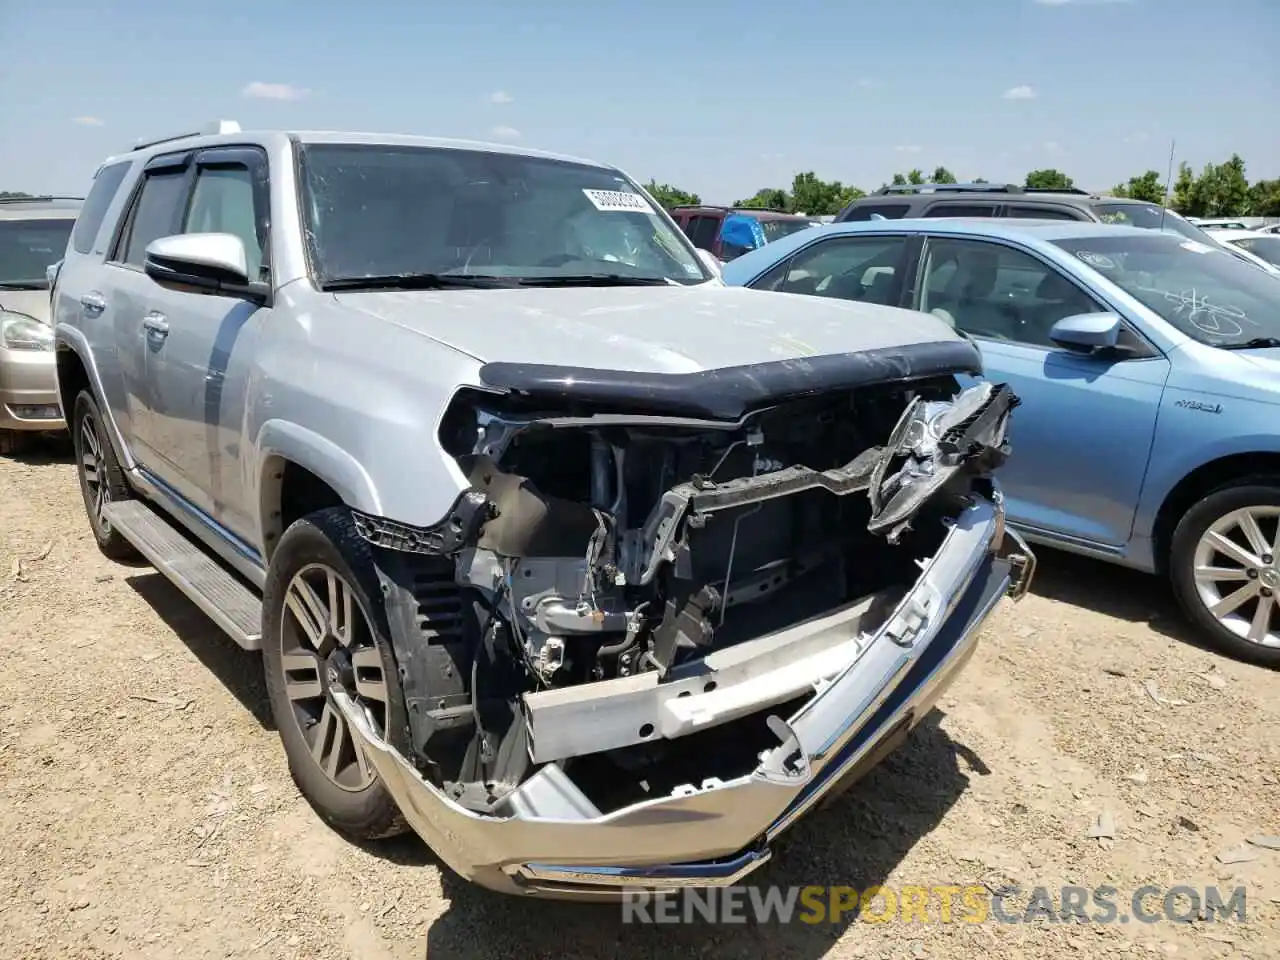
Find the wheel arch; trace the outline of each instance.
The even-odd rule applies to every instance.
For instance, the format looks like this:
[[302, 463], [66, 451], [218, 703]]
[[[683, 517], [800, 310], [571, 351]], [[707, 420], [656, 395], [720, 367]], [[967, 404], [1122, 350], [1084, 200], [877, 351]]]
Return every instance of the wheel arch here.
[[1174, 532], [1180, 519], [1195, 502], [1214, 490], [1236, 481], [1243, 481], [1261, 476], [1280, 478], [1280, 452], [1259, 452], [1229, 454], [1204, 463], [1183, 476], [1166, 495], [1157, 513], [1153, 527], [1155, 563], [1158, 571], [1166, 570], [1168, 555]]
[[79, 330], [62, 326], [56, 328], [55, 353], [55, 385], [64, 421], [70, 430], [75, 400], [80, 391], [86, 389], [93, 395], [100, 409], [108, 437], [120, 466], [126, 471], [132, 470], [136, 465], [105, 394], [102, 381], [87, 341]]
[[315, 510], [342, 505], [377, 515], [380, 510], [380, 498], [371, 477], [351, 454], [312, 430], [287, 421], [273, 420], [265, 423], [259, 433], [258, 508], [264, 561], [268, 562], [285, 529], [295, 520]]

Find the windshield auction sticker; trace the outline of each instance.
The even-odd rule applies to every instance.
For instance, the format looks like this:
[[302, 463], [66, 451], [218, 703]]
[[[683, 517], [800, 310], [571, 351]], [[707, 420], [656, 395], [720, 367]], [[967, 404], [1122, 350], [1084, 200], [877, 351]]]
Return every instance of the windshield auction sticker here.
[[653, 213], [652, 209], [643, 196], [627, 191], [612, 191], [606, 190], [584, 189], [583, 192], [597, 209], [604, 212], [630, 212]]

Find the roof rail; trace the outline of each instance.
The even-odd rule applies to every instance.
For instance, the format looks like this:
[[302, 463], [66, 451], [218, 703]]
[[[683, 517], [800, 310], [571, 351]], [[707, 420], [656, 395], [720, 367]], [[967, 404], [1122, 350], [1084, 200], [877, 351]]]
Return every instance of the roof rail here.
[[241, 132], [241, 127], [237, 122], [228, 120], [215, 120], [205, 124], [199, 128], [161, 137], [138, 139], [130, 150], [135, 151], [168, 142], [199, 136], [223, 134], [232, 134]]
[[1026, 193], [1046, 193], [1061, 194], [1084, 195], [1090, 195], [1090, 191], [1074, 187], [1025, 187], [1021, 189]]
[[69, 201], [83, 202], [83, 197], [56, 195], [37, 195], [33, 196], [14, 196], [0, 197], [0, 203], [29, 203], [36, 202]]
[[875, 195], [914, 193], [979, 192], [1022, 193], [1024, 188], [1011, 184], [974, 182], [966, 183], [940, 184], [936, 183], [906, 184], [888, 184], [875, 191]]

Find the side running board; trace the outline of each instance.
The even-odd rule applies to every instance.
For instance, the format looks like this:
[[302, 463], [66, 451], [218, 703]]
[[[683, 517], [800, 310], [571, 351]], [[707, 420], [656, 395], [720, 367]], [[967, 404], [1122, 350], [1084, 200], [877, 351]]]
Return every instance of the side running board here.
[[257, 594], [179, 530], [175, 525], [142, 501], [130, 500], [106, 504], [104, 518], [163, 575], [175, 585], [238, 644], [249, 651], [261, 648], [261, 600]]

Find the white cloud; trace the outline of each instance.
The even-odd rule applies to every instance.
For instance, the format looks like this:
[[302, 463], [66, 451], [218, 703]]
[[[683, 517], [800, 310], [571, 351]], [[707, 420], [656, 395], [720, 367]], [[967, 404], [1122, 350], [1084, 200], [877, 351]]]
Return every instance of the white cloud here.
[[883, 86], [882, 82], [874, 78], [864, 78], [857, 79], [856, 86], [866, 89], [877, 89]]
[[495, 126], [490, 132], [492, 137], [499, 140], [514, 140], [519, 139], [520, 135], [519, 131], [509, 126]]
[[1138, 131], [1124, 138], [1125, 144], [1142, 145], [1148, 142], [1150, 138], [1148, 133], [1142, 131]]
[[243, 97], [284, 101], [297, 101], [306, 97], [311, 93], [309, 89], [288, 84], [253, 81], [240, 90]]
[[1061, 144], [1056, 141], [1049, 140], [1043, 143], [1042, 146], [1044, 151], [1049, 154], [1055, 156], [1061, 155], [1063, 152], [1063, 148]]
[[502, 90], [497, 90], [490, 94], [487, 99], [494, 104], [508, 104], [514, 101], [513, 96], [507, 92]]
[[1025, 100], [1034, 99], [1037, 95], [1036, 91], [1029, 85], [1018, 85], [1007, 90], [1002, 94], [1002, 98], [1012, 100]]
[[894, 147], [894, 150], [899, 153], [908, 154], [916, 154], [920, 152], [922, 148], [918, 145], [899, 145]]
[[104, 121], [100, 118], [92, 116], [78, 116], [72, 118], [72, 122], [79, 125], [96, 127], [104, 125]]

